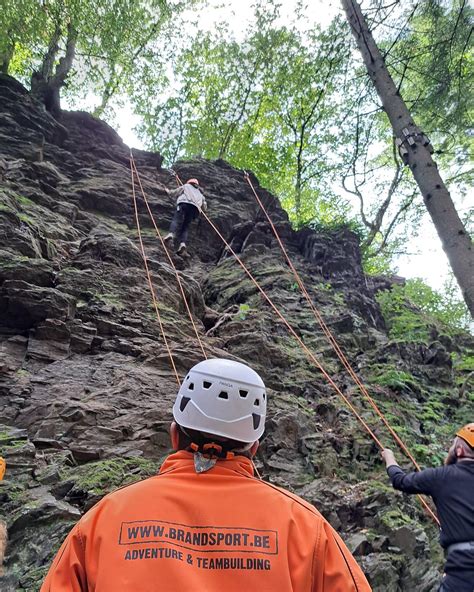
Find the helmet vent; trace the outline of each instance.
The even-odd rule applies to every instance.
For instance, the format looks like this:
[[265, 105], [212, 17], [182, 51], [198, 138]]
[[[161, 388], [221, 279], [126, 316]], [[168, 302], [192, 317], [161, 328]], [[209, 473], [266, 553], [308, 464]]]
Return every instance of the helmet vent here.
[[263, 399], [264, 401], [266, 397], [266, 393], [264, 391], [263, 395]]
[[192, 390], [190, 391], [194, 390], [194, 383], [190, 383], [188, 387], [188, 390]]
[[225, 391], [221, 391], [218, 396], [218, 398], [227, 400], [229, 397], [228, 393]]
[[205, 389], [209, 389], [212, 385], [212, 383], [208, 381], [203, 381], [203, 388]]
[[258, 399], [257, 398], [254, 402], [254, 406], [260, 406], [260, 400]]
[[242, 398], [246, 398], [248, 394], [248, 391], [244, 390], [239, 390], [240, 397]]
[[261, 416], [255, 413], [252, 414], [253, 422], [253, 426], [254, 430], [257, 430], [259, 426], [261, 418]]
[[180, 404], [180, 411], [183, 412], [190, 400], [190, 397], [185, 397], [184, 395], [181, 399]]

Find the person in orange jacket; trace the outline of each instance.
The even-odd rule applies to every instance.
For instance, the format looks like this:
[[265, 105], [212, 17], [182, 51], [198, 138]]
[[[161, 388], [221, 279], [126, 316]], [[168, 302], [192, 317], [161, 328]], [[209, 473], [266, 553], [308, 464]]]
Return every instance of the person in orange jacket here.
[[226, 359], [211, 359], [199, 363], [190, 370], [180, 388], [173, 409], [174, 420], [170, 432], [172, 445], [177, 451], [167, 458], [156, 476], [123, 488], [106, 496], [82, 517], [63, 543], [41, 588], [41, 592], [149, 592], [158, 590], [168, 592], [370, 592], [370, 587], [363, 573], [337, 533], [314, 507], [297, 496], [255, 477], [252, 460], [264, 430], [267, 401], [265, 386], [259, 375], [246, 365]]

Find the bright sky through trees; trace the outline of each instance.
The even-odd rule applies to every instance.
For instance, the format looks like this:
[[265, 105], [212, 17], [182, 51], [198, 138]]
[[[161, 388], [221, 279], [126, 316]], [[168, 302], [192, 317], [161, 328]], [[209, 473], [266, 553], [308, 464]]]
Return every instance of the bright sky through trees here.
[[[425, 214], [417, 236], [411, 236], [407, 238], [408, 243], [407, 254], [400, 256], [396, 261], [400, 275], [407, 277], [421, 277], [435, 289], [442, 289], [443, 284], [448, 277], [449, 267], [435, 230], [429, 217]], [[245, 31], [252, 20], [254, 12], [252, 0], [229, 0], [223, 4], [216, 0], [207, 3], [206, 9], [198, 12], [191, 12], [183, 14], [183, 21], [189, 23], [183, 27], [183, 33], [189, 32], [189, 36], [194, 36], [198, 30], [213, 31], [218, 23], [226, 22], [229, 28], [229, 33], [239, 41], [243, 38]], [[324, 28], [341, 9], [338, 1], [325, 2], [320, 0], [312, 3], [303, 9], [304, 18], [298, 20], [298, 28], [305, 31], [317, 23]], [[126, 143], [138, 147], [144, 147], [133, 129], [139, 122], [139, 118], [133, 114], [132, 108], [127, 104], [117, 112], [117, 120], [118, 130]], [[303, 5], [297, 0], [281, 0], [282, 10], [282, 25], [295, 18], [295, 11]], [[453, 197], [459, 210], [467, 207], [466, 201], [462, 202], [454, 193]]]

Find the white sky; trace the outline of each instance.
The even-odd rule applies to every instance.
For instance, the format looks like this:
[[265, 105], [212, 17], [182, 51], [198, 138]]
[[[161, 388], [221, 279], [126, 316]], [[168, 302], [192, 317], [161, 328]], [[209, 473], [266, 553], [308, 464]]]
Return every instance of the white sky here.
[[[409, 238], [407, 246], [410, 255], [400, 256], [396, 262], [399, 275], [407, 278], [420, 277], [433, 288], [440, 289], [448, 278], [449, 267], [447, 258], [443, 250], [435, 229], [428, 214], [425, 215], [418, 237]], [[238, 38], [242, 36], [253, 15], [253, 0], [229, 0], [224, 4], [215, 0], [210, 2], [206, 10], [199, 13], [199, 27], [205, 30], [212, 30], [216, 23], [224, 21], [230, 24], [233, 34]], [[321, 0], [314, 0], [303, 10], [307, 18], [300, 28], [311, 27], [312, 23], [317, 23], [324, 28], [341, 9], [338, 0], [325, 1]], [[139, 148], [145, 148], [132, 129], [139, 123], [139, 118], [134, 114], [130, 106], [126, 106], [117, 112], [117, 130], [127, 145]], [[291, 20], [299, 0], [281, 0], [283, 21]], [[457, 199], [453, 196], [458, 206], [465, 208], [468, 204]]]

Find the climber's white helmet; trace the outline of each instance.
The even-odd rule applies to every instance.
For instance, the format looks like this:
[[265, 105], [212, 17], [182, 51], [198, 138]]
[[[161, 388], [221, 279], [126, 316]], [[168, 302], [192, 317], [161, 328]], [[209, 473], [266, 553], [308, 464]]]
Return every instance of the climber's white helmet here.
[[183, 427], [251, 444], [263, 435], [266, 412], [266, 395], [264, 382], [256, 372], [244, 364], [226, 359], [210, 359], [199, 363], [190, 370], [180, 388], [173, 409], [173, 415], [176, 422]]

